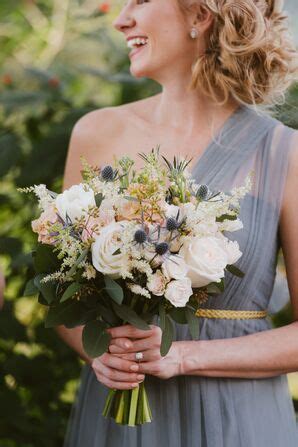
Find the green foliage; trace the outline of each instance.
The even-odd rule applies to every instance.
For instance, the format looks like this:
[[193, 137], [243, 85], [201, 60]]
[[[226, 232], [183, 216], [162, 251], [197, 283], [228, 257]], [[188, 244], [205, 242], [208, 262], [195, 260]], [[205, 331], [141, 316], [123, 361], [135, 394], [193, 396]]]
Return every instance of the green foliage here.
[[[34, 199], [17, 192], [16, 188], [44, 182], [50, 190], [60, 192], [62, 185], [62, 179], [71, 130], [80, 117], [94, 109], [126, 103], [157, 93], [161, 89], [154, 82], [143, 79], [135, 79], [130, 75], [125, 40], [111, 28], [116, 9], [105, 15], [98, 11], [98, 1], [56, 0], [44, 0], [30, 1], [13, 0], [0, 2], [1, 33], [0, 38], [0, 182], [0, 261], [6, 276], [5, 307], [0, 313], [0, 403], [0, 429], [0, 447], [61, 447], [82, 364], [76, 355], [57, 335], [54, 330], [44, 328], [44, 308], [39, 303], [51, 299], [51, 290], [41, 289], [41, 283], [27, 282], [34, 274], [31, 251], [36, 241], [29, 224], [38, 214]], [[294, 105], [278, 109], [279, 117], [295, 128], [298, 123], [296, 107], [298, 90], [287, 100]], [[59, 305], [55, 311], [47, 315], [47, 325], [58, 325], [62, 310], [73, 302], [69, 299]], [[42, 275], [46, 269], [44, 261], [55, 262], [49, 253], [38, 252], [35, 257]], [[113, 312], [103, 305], [100, 311], [107, 323], [115, 323]], [[92, 347], [95, 323], [88, 323], [87, 342]], [[168, 333], [164, 346], [168, 347], [172, 332], [169, 316], [164, 322]], [[175, 321], [185, 321], [186, 316], [178, 311], [169, 313]], [[78, 317], [79, 311], [76, 307], [71, 314], [70, 327]], [[277, 324], [287, 324], [291, 317], [287, 312]], [[130, 318], [134, 316], [126, 314], [118, 317]]]
[[[72, 129], [81, 116], [95, 109], [121, 104], [152, 95], [160, 89], [154, 83], [145, 79], [135, 79], [129, 74], [127, 52], [124, 39], [112, 28], [112, 20], [116, 13], [113, 9], [108, 15], [98, 12], [99, 1], [55, 0], [42, 0], [26, 2], [13, 0], [8, 2], [0, 2], [1, 37], [0, 76], [0, 263], [5, 272], [7, 286], [5, 294], [5, 307], [0, 313], [0, 401], [6, 405], [0, 405], [0, 447], [61, 447], [71, 406], [80, 375], [81, 362], [78, 357], [58, 336], [55, 331], [44, 327], [45, 311], [39, 303], [47, 304], [51, 297], [51, 287], [28, 281], [34, 274], [31, 250], [37, 241], [30, 228], [30, 222], [38, 216], [35, 197], [19, 193], [16, 188], [42, 183], [53, 191], [60, 192], [68, 145]], [[43, 274], [47, 269], [47, 264], [56, 261], [43, 245], [34, 258]], [[61, 307], [47, 315], [47, 325], [52, 326], [59, 323]], [[115, 322], [114, 313], [104, 306], [101, 310], [107, 322]], [[73, 308], [71, 326], [78, 317], [79, 310]], [[58, 306], [67, 306], [73, 302], [70, 298]], [[65, 292], [67, 297], [73, 290]]]

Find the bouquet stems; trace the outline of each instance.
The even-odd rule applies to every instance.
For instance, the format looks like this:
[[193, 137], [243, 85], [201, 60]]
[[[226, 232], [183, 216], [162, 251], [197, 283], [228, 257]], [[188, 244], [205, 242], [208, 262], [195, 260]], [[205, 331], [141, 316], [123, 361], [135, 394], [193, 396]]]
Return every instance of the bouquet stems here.
[[124, 390], [110, 389], [102, 414], [105, 417], [111, 417], [119, 424], [133, 426], [140, 425], [144, 423], [152, 421], [152, 415], [144, 383], [144, 381], [132, 390]]

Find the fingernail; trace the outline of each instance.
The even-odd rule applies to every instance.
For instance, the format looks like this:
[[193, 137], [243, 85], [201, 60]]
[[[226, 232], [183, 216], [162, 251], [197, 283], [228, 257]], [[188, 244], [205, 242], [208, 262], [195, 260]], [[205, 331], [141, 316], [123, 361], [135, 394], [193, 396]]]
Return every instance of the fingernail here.
[[131, 370], [136, 371], [140, 368], [139, 367], [138, 365], [131, 365], [130, 368]]
[[125, 347], [129, 348], [130, 346], [131, 348], [131, 344], [129, 342], [125, 342]]
[[144, 377], [144, 375], [137, 375], [137, 379], [140, 380], [142, 380]]
[[136, 387], [140, 384], [137, 383], [132, 383], [132, 387]]

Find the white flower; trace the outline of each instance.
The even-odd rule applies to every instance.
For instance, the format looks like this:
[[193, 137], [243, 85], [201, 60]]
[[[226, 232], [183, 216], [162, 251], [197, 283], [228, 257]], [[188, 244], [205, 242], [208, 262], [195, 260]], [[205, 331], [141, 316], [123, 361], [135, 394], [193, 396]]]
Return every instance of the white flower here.
[[227, 231], [231, 232], [236, 231], [243, 228], [243, 224], [241, 220], [238, 218], [234, 220], [225, 219], [222, 223], [219, 223], [219, 227], [221, 231]]
[[147, 288], [155, 295], [159, 296], [163, 296], [165, 291], [167, 280], [160, 270], [158, 270], [153, 274], [151, 275], [149, 280], [147, 282]]
[[171, 279], [181, 279], [185, 278], [186, 275], [188, 270], [188, 267], [184, 259], [181, 255], [171, 255], [166, 258], [161, 267], [163, 273], [166, 278]]
[[195, 237], [186, 239], [179, 253], [183, 256], [185, 261], [189, 268], [187, 275], [191, 280], [193, 288], [202, 287], [212, 282], [220, 282], [221, 278], [224, 277], [224, 269], [229, 262], [229, 256], [226, 248], [223, 243], [222, 239], [216, 237], [209, 236], [205, 237]]
[[227, 256], [227, 264], [233, 264], [242, 256], [242, 252], [240, 251], [238, 242], [236, 241], [232, 241], [227, 238], [221, 233], [219, 233], [218, 236], [219, 240], [224, 251], [226, 252]]
[[74, 185], [57, 196], [55, 200], [57, 210], [62, 219], [66, 221], [66, 213], [70, 218], [73, 223], [76, 218], [79, 218], [86, 214], [89, 206], [96, 206], [95, 200], [94, 193], [89, 187], [81, 183], [77, 185]]
[[191, 280], [187, 277], [178, 280], [174, 280], [168, 283], [165, 292], [165, 298], [169, 301], [176, 307], [184, 307], [187, 303], [189, 299], [193, 292], [191, 285]]
[[125, 220], [120, 222], [113, 222], [102, 229], [99, 235], [94, 236], [95, 240], [92, 244], [91, 248], [92, 258], [92, 262], [96, 270], [111, 277], [111, 278], [116, 279], [121, 277], [122, 265], [126, 257], [125, 253], [112, 254], [122, 247], [121, 234], [126, 224]]

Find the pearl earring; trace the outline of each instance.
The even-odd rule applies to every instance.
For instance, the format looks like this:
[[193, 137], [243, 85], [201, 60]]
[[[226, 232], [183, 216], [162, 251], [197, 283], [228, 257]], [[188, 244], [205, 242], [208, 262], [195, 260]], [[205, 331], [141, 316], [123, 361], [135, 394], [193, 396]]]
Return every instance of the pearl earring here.
[[191, 39], [192, 38], [194, 39], [198, 37], [198, 31], [197, 29], [193, 27], [190, 32]]

